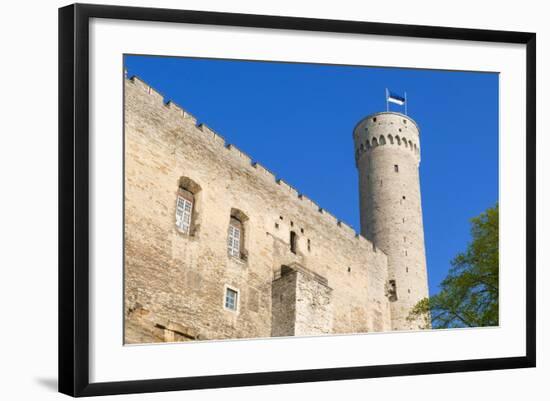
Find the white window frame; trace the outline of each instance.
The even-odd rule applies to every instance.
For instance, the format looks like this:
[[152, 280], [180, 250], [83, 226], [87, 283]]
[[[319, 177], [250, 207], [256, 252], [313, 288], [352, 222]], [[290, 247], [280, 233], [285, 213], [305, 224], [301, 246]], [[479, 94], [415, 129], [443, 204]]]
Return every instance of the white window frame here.
[[194, 202], [179, 194], [178, 193], [176, 203], [176, 225], [178, 229], [182, 232], [186, 234], [190, 234], [191, 225], [192, 221], [192, 217]]
[[236, 258], [240, 259], [241, 255], [242, 228], [243, 227], [238, 227], [231, 223], [229, 225], [227, 245], [229, 255]]
[[[240, 291], [237, 289], [228, 285], [224, 285], [223, 300], [223, 308], [228, 311], [235, 313], [239, 312]], [[227, 306], [227, 297], [229, 293], [229, 291], [231, 291], [235, 293], [234, 304], [234, 309], [231, 308]]]

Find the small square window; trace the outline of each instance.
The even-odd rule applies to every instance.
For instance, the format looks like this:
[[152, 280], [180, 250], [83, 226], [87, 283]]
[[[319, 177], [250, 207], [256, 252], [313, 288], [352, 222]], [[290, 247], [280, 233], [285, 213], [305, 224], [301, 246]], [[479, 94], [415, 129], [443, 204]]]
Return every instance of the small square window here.
[[237, 291], [230, 288], [226, 288], [225, 301], [225, 308], [234, 311], [238, 310], [237, 309], [238, 295]]

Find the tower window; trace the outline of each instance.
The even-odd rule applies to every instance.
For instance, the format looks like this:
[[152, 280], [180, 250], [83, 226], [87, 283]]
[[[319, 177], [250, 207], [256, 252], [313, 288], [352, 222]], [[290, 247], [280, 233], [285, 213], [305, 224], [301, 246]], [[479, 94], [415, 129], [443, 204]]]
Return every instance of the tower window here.
[[375, 116], [373, 119], [373, 122], [376, 122], [377, 120], [377, 119]]
[[296, 254], [297, 250], [297, 236], [295, 232], [291, 230], [290, 235], [290, 251], [295, 254]]
[[226, 287], [225, 297], [224, 304], [225, 308], [232, 311], [237, 311], [238, 301], [238, 291], [228, 287]]
[[398, 300], [397, 296], [396, 281], [394, 280], [389, 280], [387, 290], [387, 295], [389, 299], [389, 301], [394, 302]]
[[402, 196], [402, 199], [405, 200], [406, 200], [406, 196]]
[[308, 251], [311, 251], [311, 241], [309, 238], [307, 241], [307, 247]]
[[349, 274], [351, 271], [351, 267], [347, 267], [349, 268], [347, 270]]
[[399, 166], [398, 165], [394, 165], [394, 170], [396, 173], [399, 172]]

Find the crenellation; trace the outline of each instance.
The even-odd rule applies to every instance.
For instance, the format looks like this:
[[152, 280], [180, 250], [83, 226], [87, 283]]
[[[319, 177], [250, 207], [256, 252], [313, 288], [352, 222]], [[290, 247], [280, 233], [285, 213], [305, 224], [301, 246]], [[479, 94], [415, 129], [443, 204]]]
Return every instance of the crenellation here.
[[[261, 337], [273, 335], [304, 335], [338, 333], [360, 333], [392, 329], [391, 303], [386, 294], [389, 257], [366, 233], [359, 233], [259, 163], [204, 124], [197, 124], [197, 119], [172, 101], [165, 103], [161, 95], [137, 78], [133, 77], [127, 81], [125, 100], [126, 169], [125, 237], [126, 327], [132, 327], [132, 336], [126, 338], [126, 342], [157, 341], [177, 341]], [[176, 177], [184, 178], [194, 193], [193, 215], [189, 234], [183, 234], [174, 226]], [[244, 231], [243, 248], [236, 254], [227, 254], [228, 225], [235, 211]], [[238, 293], [239, 311], [230, 310], [222, 304], [227, 287]], [[179, 126], [177, 146], [183, 147], [174, 157], [172, 141], [174, 128]], [[398, 120], [391, 123], [375, 125], [397, 129]], [[357, 165], [364, 169], [365, 157], [360, 157]], [[355, 132], [353, 137], [360, 141], [364, 133]], [[280, 275], [284, 266], [291, 267], [287, 274]], [[136, 318], [138, 309], [146, 318]], [[155, 188], [155, 196], [151, 197], [151, 188]]]
[[323, 218], [331, 224], [334, 225], [335, 229], [337, 228], [338, 224], [338, 219], [332, 214], [324, 209], [323, 210], [323, 215], [322, 213]]
[[226, 143], [224, 138], [218, 134], [204, 123], [201, 123], [196, 126], [196, 128], [204, 133], [206, 138], [210, 140], [220, 147], [220, 148], [224, 148], [226, 147]]
[[164, 104], [169, 109], [181, 115], [182, 116], [184, 116], [185, 112], [183, 108], [171, 100], [170, 100]]
[[276, 178], [276, 183], [285, 191], [289, 193], [292, 196], [298, 197], [298, 191], [289, 184], [282, 179], [278, 178], [277, 180]]
[[346, 235], [348, 235], [351, 237], [355, 237], [355, 230], [349, 225], [344, 222], [339, 220], [338, 222], [338, 226], [343, 229], [346, 233]]
[[[183, 117], [192, 121], [198, 130], [207, 135], [207, 138], [211, 139], [214, 143], [231, 151], [231, 153], [237, 156], [237, 160], [251, 165], [264, 176], [280, 185], [283, 190], [287, 191], [301, 199], [298, 191], [289, 184], [278, 178], [267, 169], [260, 164], [251, 160], [253, 159], [233, 144], [226, 143], [225, 139], [204, 123], [197, 123], [197, 119], [180, 106], [175, 103], [171, 100], [165, 103], [162, 97], [163, 103], [171, 110], [181, 110]], [[127, 80], [133, 83], [150, 94], [159, 95], [161, 94], [154, 90], [137, 76], [133, 76]], [[329, 215], [328, 221], [338, 223], [337, 219], [314, 202], [308, 199], [313, 204], [313, 208], [317, 208], [320, 213]]]
[[260, 177], [266, 179], [270, 182], [274, 182], [276, 181], [276, 177], [271, 171], [267, 169], [262, 165], [256, 162], [253, 162], [252, 165], [258, 172]]
[[319, 210], [319, 206], [312, 200], [305, 195], [303, 194], [299, 194], [298, 196], [301, 201], [309, 208], [314, 211], [318, 211]]
[[133, 76], [126, 81], [128, 81], [135, 85], [141, 89], [149, 93], [150, 86], [139, 78], [140, 77], [134, 76]]
[[252, 160], [250, 156], [243, 152], [232, 144], [226, 144], [226, 148], [230, 153], [230, 154], [234, 156], [239, 163], [244, 163], [245, 167], [250, 167], [252, 164]]
[[164, 96], [159, 92], [154, 89], [155, 88], [149, 87], [149, 93], [155, 100], [161, 102], [162, 104], [166, 103], [164, 101]]

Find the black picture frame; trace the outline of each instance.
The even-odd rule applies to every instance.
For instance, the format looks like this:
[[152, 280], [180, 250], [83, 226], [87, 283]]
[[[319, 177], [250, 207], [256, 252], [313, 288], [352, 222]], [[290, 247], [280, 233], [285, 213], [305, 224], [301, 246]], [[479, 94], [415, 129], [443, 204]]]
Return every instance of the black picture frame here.
[[[87, 396], [196, 389], [335, 380], [535, 367], [536, 361], [536, 318], [535, 313], [536, 247], [536, 184], [535, 179], [536, 151], [536, 34], [531, 33], [364, 22], [211, 12], [99, 5], [76, 4], [59, 8], [59, 391], [72, 396]], [[275, 372], [269, 372], [114, 382], [89, 383], [89, 220], [89, 100], [89, 23], [91, 18], [150, 21], [210, 25], [361, 34], [522, 44], [526, 46], [526, 149], [527, 153], [526, 180], [526, 255], [526, 355], [515, 357], [375, 366], [367, 366]]]

